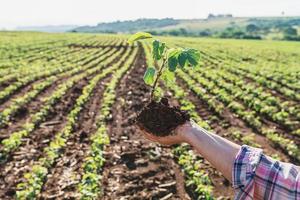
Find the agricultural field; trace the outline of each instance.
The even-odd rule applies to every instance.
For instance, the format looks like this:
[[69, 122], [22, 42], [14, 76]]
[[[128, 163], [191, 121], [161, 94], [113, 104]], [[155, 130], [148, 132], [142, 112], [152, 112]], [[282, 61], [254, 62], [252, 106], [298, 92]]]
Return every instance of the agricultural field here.
[[[151, 53], [151, 44], [146, 41], [130, 45], [127, 42], [128, 35], [80, 34], [53, 34], [29, 32], [0, 32], [0, 199], [162, 199], [233, 199], [233, 191], [229, 182], [206, 161], [186, 144], [168, 147], [150, 142], [144, 138], [134, 121], [136, 115], [148, 101], [150, 88], [144, 84], [143, 75], [147, 66], [155, 66]], [[237, 143], [262, 148], [266, 154], [284, 161], [300, 164], [300, 47], [298, 42], [262, 41], [233, 40], [161, 37], [160, 40], [165, 41], [172, 46], [196, 48], [201, 52], [200, 66], [176, 71], [176, 83], [163, 83], [159, 85], [173, 104], [188, 112], [194, 121], [203, 127]]]

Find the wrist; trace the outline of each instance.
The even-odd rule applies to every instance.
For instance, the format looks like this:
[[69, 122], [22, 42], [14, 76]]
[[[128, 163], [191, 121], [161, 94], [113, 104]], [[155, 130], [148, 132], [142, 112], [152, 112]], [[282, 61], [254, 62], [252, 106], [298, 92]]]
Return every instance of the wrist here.
[[195, 138], [195, 134], [199, 134], [200, 129], [199, 128], [199, 127], [195, 122], [191, 120], [176, 128], [175, 133], [180, 137], [181, 141], [189, 144], [192, 145], [193, 141]]

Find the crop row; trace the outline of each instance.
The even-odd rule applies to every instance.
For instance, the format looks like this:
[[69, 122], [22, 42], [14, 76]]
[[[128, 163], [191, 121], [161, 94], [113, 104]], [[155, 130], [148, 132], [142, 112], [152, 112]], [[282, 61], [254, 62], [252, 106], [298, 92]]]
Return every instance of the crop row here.
[[[203, 158], [201, 158], [194, 153], [188, 145], [183, 144], [173, 149], [174, 156], [178, 159], [178, 163], [182, 168], [185, 173], [186, 177], [186, 186], [191, 187], [196, 194], [198, 199], [213, 199], [212, 194], [213, 186], [210, 178], [207, 172], [202, 168], [203, 164]], [[211, 130], [210, 126], [199, 116], [195, 110], [195, 105], [187, 99], [186, 92], [181, 88], [175, 84], [167, 85], [167, 88], [172, 91], [177, 100], [180, 102], [180, 109], [188, 111], [192, 119], [200, 126], [208, 130]]]
[[[254, 64], [245, 64], [233, 61], [229, 59], [217, 57], [219, 56], [215, 54], [213, 58], [212, 56], [209, 60], [214, 63], [221, 67], [225, 68], [232, 73], [233, 73], [239, 76], [246, 77], [261, 85], [273, 90], [277, 91], [289, 98], [298, 101], [300, 100], [300, 99], [299, 93], [296, 93], [300, 90], [296, 88], [292, 89], [289, 87], [287, 87], [282, 84], [275, 81], [271, 78], [269, 77], [273, 76], [274, 72], [273, 70], [270, 70], [262, 74], [260, 72], [256, 72], [252, 69], [258, 64], [252, 65]], [[295, 81], [298, 79], [294, 77]]]
[[53, 165], [55, 161], [61, 154], [61, 150], [66, 147], [66, 143], [69, 137], [73, 134], [75, 125], [76, 125], [78, 117], [83, 108], [84, 104], [89, 100], [92, 93], [97, 84], [105, 77], [119, 68], [119, 67], [125, 60], [129, 54], [131, 50], [127, 50], [127, 51], [120, 60], [111, 66], [105, 69], [91, 80], [88, 85], [84, 87], [81, 96], [78, 97], [75, 104], [72, 109], [68, 115], [66, 124], [61, 131], [56, 134], [54, 138], [50, 143], [49, 146], [44, 149], [44, 156], [38, 160], [38, 163], [32, 166], [32, 170], [24, 175], [26, 181], [18, 185], [17, 199], [33, 199], [39, 194], [44, 182], [46, 176], [49, 170]]
[[[79, 51], [79, 49], [71, 49], [68, 47], [60, 47], [62, 48], [48, 50], [48, 52], [42, 52], [38, 54], [44, 56], [36, 57], [35, 59], [31, 59], [18, 61], [11, 61], [13, 62], [7, 61], [11, 64], [8, 68], [4, 69], [1, 70], [1, 83], [15, 79], [17, 77], [18, 73], [22, 73], [25, 75], [35, 73], [33, 72], [37, 70], [40, 68], [46, 68], [53, 63], [57, 61], [62, 61], [66, 62], [68, 58], [68, 54], [69, 55], [73, 54]], [[66, 60], [62, 60], [63, 56]]]
[[[273, 73], [279, 73], [276, 70], [279, 66], [267, 66], [271, 63], [267, 62], [265, 65], [259, 66], [262, 63], [255, 63], [252, 59], [252, 57], [246, 58], [244, 54], [237, 55], [234, 57], [230, 56], [232, 48], [230, 51], [218, 49], [218, 46], [214, 45], [206, 46], [205, 45], [205, 50], [201, 49], [203, 59], [205, 63], [210, 62], [209, 66], [213, 66], [210, 68], [225, 70], [238, 77], [241, 79], [247, 80], [246, 83], [249, 82], [253, 85], [257, 86], [257, 90], [258, 94], [260, 89], [264, 91], [255, 98], [258, 98], [264, 99], [271, 95], [274, 97], [267, 98], [273, 103], [278, 105], [267, 106], [267, 107], [259, 105], [259, 107], [264, 107], [266, 111], [268, 110], [274, 113], [271, 117], [269, 113], [269, 118], [277, 122], [281, 120], [281, 124], [285, 124], [285, 127], [290, 127], [290, 130], [295, 130], [291, 133], [298, 136], [300, 132], [299, 125], [299, 107], [297, 101], [299, 94], [298, 90], [292, 90], [275, 81], [270, 79]], [[295, 74], [297, 74], [296, 67], [292, 67], [288, 68], [284, 66], [280, 68], [280, 69], [284, 76], [289, 77], [293, 74], [292, 79], [295, 81], [290, 80], [287, 82], [292, 82], [299, 85], [299, 80]], [[264, 75], [268, 74], [267, 77], [255, 75], [252, 71], [253, 67], [254, 69], [267, 71]], [[201, 46], [195, 42], [189, 44], [193, 47], [198, 48]], [[284, 62], [286, 66], [289, 62], [288, 58]], [[276, 111], [273, 106], [277, 106], [278, 112], [275, 114]], [[213, 50], [209, 50], [211, 46], [215, 47]], [[249, 63], [242, 61], [250, 59]], [[264, 101], [264, 105], [269, 103], [268, 101]], [[288, 116], [289, 112], [292, 116], [290, 119]], [[279, 96], [274, 94], [274, 92], [279, 93]], [[213, 81], [218, 81], [219, 77], [218, 77]], [[256, 104], [258, 101], [251, 100]], [[264, 88], [258, 86], [259, 85], [264, 86]], [[213, 74], [211, 73], [207, 72], [207, 74]], [[267, 94], [266, 97], [262, 95]], [[208, 71], [212, 71], [209, 68]], [[266, 90], [267, 87], [270, 90]], [[240, 86], [242, 84], [239, 82]]]
[[[81, 65], [75, 64], [70, 71], [64, 72], [58, 75], [55, 75], [51, 76], [43, 81], [33, 85], [32, 89], [22, 96], [12, 100], [11, 104], [0, 113], [0, 127], [7, 125], [14, 114], [15, 113], [27, 103], [37, 96], [40, 92], [44, 90], [58, 80], [64, 77], [70, 77], [76, 74], [86, 70], [92, 66], [94, 66], [89, 64], [85, 65]], [[104, 50], [96, 54], [92, 55], [92, 57], [102, 58], [104, 60], [108, 57], [112, 55], [116, 51], [110, 51], [109, 53], [109, 49], [102, 49]], [[90, 56], [89, 54], [84, 57]], [[94, 62], [90, 63], [93, 64]]]
[[[36, 39], [34, 44], [31, 40], [28, 44], [22, 44], [22, 43], [15, 40], [11, 41], [9, 44], [2, 41], [1, 42], [2, 46], [0, 46], [0, 54], [2, 59], [0, 61], [11, 60], [11, 61], [18, 60], [22, 59], [23, 58], [35, 56], [34, 54], [48, 49], [60, 47], [67, 43], [68, 39], [58, 39], [58, 38], [51, 40], [49, 38], [45, 41], [41, 41], [37, 40]], [[73, 37], [72, 40], [74, 39]]]
[[[34, 73], [28, 75], [24, 77], [20, 77], [14, 82], [10, 84], [10, 85], [0, 92], [0, 101], [2, 101], [6, 99], [15, 92], [19, 89], [23, 87], [32, 82], [36, 81], [40, 79], [49, 77], [50, 76], [58, 75], [65, 72], [73, 69], [74, 65], [84, 65], [89, 62], [93, 61], [93, 60], [98, 57], [89, 57], [98, 51], [91, 51], [85, 54], [82, 54], [82, 52], [78, 52], [74, 55], [72, 55], [70, 59], [72, 60], [71, 63], [67, 61], [62, 61], [65, 63], [53, 63], [50, 68], [44, 69], [40, 69]], [[60, 59], [64, 60], [66, 59], [62, 58]]]
[[[45, 52], [50, 51], [61, 48], [73, 43], [79, 43], [84, 45], [93, 43], [96, 41], [104, 41], [119, 40], [115, 37], [96, 37], [88, 35], [85, 36], [83, 35], [78, 36], [74, 35], [60, 35], [52, 34], [47, 37], [42, 38], [42, 40], [37, 39], [33, 35], [29, 35], [27, 42], [23, 36], [13, 38], [13, 40], [8, 40], [11, 38], [5, 37], [10, 35], [4, 35], [3, 37], [8, 43], [1, 41], [0, 46], [0, 52], [1, 58], [0, 63], [6, 60], [13, 61], [20, 60], [18, 61], [34, 58], [38, 58], [44, 55]], [[22, 41], [18, 41], [19, 38]], [[39, 55], [40, 52], [43, 55]]]
[[[269, 119], [277, 123], [282, 125], [290, 130], [296, 129], [295, 127], [299, 126], [299, 122], [295, 120], [292, 120], [292, 116], [278, 103], [277, 99], [270, 94], [268, 94], [261, 89], [263, 88], [257, 88], [253, 85], [247, 84], [238, 78], [235, 77], [228, 73], [225, 73], [220, 70], [211, 70], [207, 71], [206, 68], [199, 68], [198, 73], [202, 78], [202, 82], [208, 81], [210, 82], [214, 82], [216, 86], [220, 88], [225, 90], [222, 97], [228, 98], [226, 102], [238, 100], [242, 102], [249, 108], [253, 110], [258, 114], [264, 115]], [[292, 111], [292, 115], [297, 115], [297, 109], [290, 108], [289, 110]], [[196, 76], [193, 72], [193, 79]], [[232, 81], [227, 81], [229, 79]]]
[[22, 142], [22, 138], [27, 136], [34, 131], [37, 126], [45, 120], [49, 113], [51, 109], [66, 93], [72, 87], [81, 80], [100, 71], [116, 58], [120, 55], [121, 52], [117, 52], [107, 59], [100, 64], [98, 63], [104, 59], [100, 57], [92, 62], [94, 63], [90, 63], [90, 66], [94, 66], [80, 74], [74, 76], [69, 79], [65, 82], [58, 86], [56, 90], [49, 96], [42, 100], [42, 106], [37, 113], [33, 113], [30, 117], [31, 121], [28, 122], [23, 125], [21, 130], [13, 133], [6, 139], [2, 141], [3, 148], [1, 150], [1, 156], [2, 160], [6, 158], [9, 153], [14, 150], [17, 149]]
[[107, 127], [106, 122], [110, 117], [112, 110], [112, 106], [115, 101], [116, 97], [116, 92], [115, 90], [120, 80], [123, 76], [131, 67], [137, 52], [135, 49], [134, 51], [123, 65], [114, 74], [111, 80], [107, 85], [103, 95], [102, 104], [99, 113], [99, 119], [97, 123], [98, 130], [90, 137], [91, 145], [90, 149], [89, 154], [86, 158], [84, 163], [82, 167], [83, 171], [82, 179], [79, 185], [79, 190], [81, 195], [81, 199], [96, 199], [102, 191], [101, 186], [101, 173], [105, 160], [103, 154], [105, 145], [109, 144], [109, 137], [107, 133]]
[[[28, 74], [28, 75], [24, 77], [20, 77], [14, 82], [0, 92], [0, 101], [2, 101], [6, 99], [20, 88], [34, 81], [54, 75], [57, 75], [61, 73], [72, 69], [74, 65], [70, 64], [65, 64], [57, 63], [46, 69], [40, 69], [39, 71], [32, 74]], [[78, 55], [74, 55], [74, 63], [79, 62], [83, 59], [87, 58], [85, 55], [82, 59], [82, 53], [81, 55], [79, 51]], [[60, 67], [57, 66], [62, 66]]]
[[[233, 71], [240, 76], [249, 78], [265, 87], [272, 89], [290, 98], [296, 100], [300, 98], [298, 97], [299, 91], [299, 82], [297, 76], [297, 67], [298, 63], [295, 55], [298, 55], [294, 52], [289, 50], [286, 52], [281, 51], [280, 54], [285, 55], [280, 59], [272, 60], [272, 54], [279, 53], [274, 51], [274, 49], [268, 49], [270, 55], [266, 57], [266, 51], [260, 51], [261, 47], [257, 48], [258, 45], [253, 43], [247, 42], [247, 46], [241, 46], [244, 44], [240, 43], [235, 45], [231, 45], [235, 42], [229, 42], [212, 41], [215, 43], [209, 43], [205, 41], [189, 40], [185, 39], [179, 41], [175, 39], [171, 41], [173, 44], [178, 46], [187, 45], [201, 50], [203, 57], [216, 65], [220, 67], [227, 65], [229, 70]], [[226, 48], [220, 48], [220, 45], [216, 45], [218, 42], [227, 44]], [[289, 86], [285, 85], [283, 82], [289, 83]], [[295, 89], [290, 89], [292, 84]], [[248, 48], [252, 45], [255, 48]], [[281, 65], [277, 63], [281, 61]], [[277, 81], [281, 79], [281, 83]], [[289, 67], [285, 66], [289, 65]]]
[[[247, 67], [242, 69], [249, 73], [251, 72], [251, 73], [257, 76], [262, 77], [263, 77], [269, 80], [277, 83], [292, 90], [296, 91], [300, 89], [299, 81], [298, 83], [297, 81], [297, 75], [298, 74], [293, 71], [285, 70], [284, 71], [279, 68], [281, 68], [286, 69], [287, 61], [286, 59], [290, 59], [294, 57], [290, 55], [282, 59], [276, 58], [278, 59], [273, 60], [264, 53], [260, 55], [248, 55], [246, 59], [240, 56], [236, 55], [234, 57], [228, 53], [226, 54], [222, 53], [224, 54], [218, 54], [218, 58], [219, 57], [223, 60], [231, 60], [239, 63], [245, 66], [250, 64], [251, 66], [251, 71]], [[293, 60], [290, 64], [292, 65], [296, 64]], [[254, 61], [255, 62], [255, 66], [253, 66]], [[249, 62], [247, 64], [247, 61], [251, 61]]]
[[[45, 54], [47, 55], [47, 59], [46, 60], [38, 59], [36, 63], [26, 63], [25, 62], [24, 67], [21, 67], [16, 64], [16, 68], [10, 67], [7, 71], [5, 76], [0, 79], [0, 83], [1, 83], [13, 80], [18, 78], [18, 77], [22, 78], [25, 76], [30, 76], [34, 74], [38, 73], [41, 71], [46, 71], [50, 70], [58, 65], [65, 66], [63, 65], [68, 65], [73, 63], [76, 61], [77, 57], [81, 56], [84, 52], [86, 54], [92, 51], [88, 50], [87, 52], [86, 50], [81, 48], [77, 48], [63, 47], [54, 52], [54, 55], [48, 55], [49, 53]], [[56, 58], [51, 60], [50, 59], [50, 58]], [[103, 42], [100, 44], [104, 44], [104, 40]], [[5, 74], [5, 70], [4, 72], [1, 74]], [[22, 76], [19, 75], [22, 74]]]
[[[71, 40], [67, 43], [62, 46], [57, 46], [53, 49], [51, 45], [43, 51], [34, 53], [33, 55], [25, 58], [14, 60], [9, 60], [0, 62], [0, 66], [9, 65], [4, 69], [0, 69], [1, 73], [0, 78], [9, 74], [11, 77], [15, 73], [21, 74], [20, 73], [24, 74], [33, 73], [34, 70], [38, 70], [40, 68], [46, 68], [51, 62], [55, 62], [58, 58], [64, 56], [66, 60], [63, 61], [70, 61], [70, 58], [63, 55], [69, 54], [73, 52], [80, 51], [87, 51], [83, 48], [73, 48], [70, 44], [75, 44], [80, 47], [84, 47], [85, 45], [94, 46], [101, 46], [105, 47], [106, 44], [111, 46], [118, 45], [122, 44], [123, 40], [117, 38], [104, 40], [105, 39], [96, 39], [92, 37], [86, 40], [81, 38], [80, 40]], [[31, 54], [31, 52], [24, 52], [25, 55]]]
[[24, 76], [28, 75], [33, 74], [38, 70], [42, 68], [44, 68], [51, 67], [55, 62], [56, 61], [56, 64], [58, 64], [66, 62], [64, 58], [67, 58], [69, 54], [75, 54], [80, 55], [76, 49], [65, 48], [61, 48], [54, 53], [57, 53], [56, 60], [50, 60], [48, 61], [38, 60], [35, 62], [30, 63], [22, 61], [22, 63], [15, 62], [15, 63], [11, 62], [11, 65], [14, 65], [6, 69], [1, 70], [0, 84], [6, 83], [6, 82], [15, 80], [19, 77], [21, 77], [21, 73]]
[[[72, 40], [61, 43], [56, 43], [58, 42], [47, 44], [41, 48], [38, 48], [34, 50], [28, 50], [24, 49], [24, 51], [17, 53], [16, 51], [14, 54], [14, 49], [9, 47], [7, 47], [7, 52], [13, 53], [13, 54], [15, 56], [12, 56], [8, 58], [0, 60], [0, 71], [4, 73], [1, 74], [4, 75], [18, 70], [21, 69], [31, 68], [31, 65], [37, 63], [37, 64], [42, 61], [48, 61], [52, 60], [56, 58], [55, 55], [60, 55], [59, 52], [61, 52], [65, 50], [66, 49], [73, 50], [68, 47], [68, 45], [73, 39]], [[83, 43], [84, 39], [81, 38], [80, 40], [75, 40], [76, 42]]]
[[262, 101], [265, 100], [265, 104], [276, 107], [275, 110], [276, 111], [282, 110], [289, 113], [292, 117], [296, 117], [299, 121], [300, 119], [300, 114], [299, 116], [300, 110], [300, 106], [298, 105], [294, 105], [293, 102], [289, 101], [284, 101], [284, 102], [279, 98], [271, 93], [264, 90], [264, 88], [255, 84], [251, 83], [247, 83], [243, 81], [241, 77], [224, 70], [220, 69], [217, 71], [212, 70], [218, 74], [221, 78], [234, 84], [247, 92], [252, 92], [255, 97], [256, 98], [260, 98]]
[[[62, 69], [66, 68], [66, 69], [70, 68], [71, 65], [75, 63], [79, 63], [84, 61], [84, 59], [89, 58], [89, 55], [96, 53], [95, 49], [90, 51], [85, 51], [87, 52], [79, 51], [73, 51], [72, 54], [68, 55], [59, 56], [56, 61], [49, 62], [42, 62], [40, 63], [36, 66], [32, 66], [32, 68], [28, 68], [24, 70], [22, 69], [17, 70], [14, 72], [1, 78], [0, 77], [0, 81], [1, 85], [9, 83], [14, 84], [19, 81], [21, 81], [25, 77], [29, 77], [34, 76], [34, 74], [52, 70], [56, 67], [57, 68], [61, 67]], [[87, 55], [82, 55], [82, 53], [84, 53]], [[3, 92], [4, 90], [0, 91]]]
[[270, 140], [277, 146], [281, 147], [283, 151], [286, 151], [289, 155], [295, 159], [300, 160], [300, 151], [296, 144], [295, 144], [293, 140], [286, 138], [278, 133], [274, 130], [263, 125], [263, 123], [260, 117], [256, 115], [254, 111], [249, 111], [241, 104], [237, 102], [232, 100], [229, 95], [217, 86], [216, 86], [214, 82], [209, 81], [202, 77], [201, 75], [192, 73], [192, 71], [188, 70], [189, 75], [184, 72], [180, 71], [178, 73], [179, 77], [183, 79], [191, 90], [196, 93], [199, 98], [201, 98], [210, 104], [208, 101], [214, 101], [214, 103], [221, 106], [216, 107], [216, 112], [222, 112], [221, 107], [225, 107], [221, 103], [215, 100], [215, 98], [224, 103], [231, 111], [237, 115], [258, 132], [265, 136]]

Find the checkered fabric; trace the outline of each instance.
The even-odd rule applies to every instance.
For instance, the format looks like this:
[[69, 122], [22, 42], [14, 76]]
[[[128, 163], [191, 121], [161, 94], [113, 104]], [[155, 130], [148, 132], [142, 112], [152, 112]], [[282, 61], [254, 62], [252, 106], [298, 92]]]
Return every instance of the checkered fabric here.
[[300, 169], [299, 167], [289, 163], [280, 162], [269, 157], [263, 154], [263, 150], [243, 145], [236, 157], [232, 173], [233, 173], [233, 186], [236, 192], [235, 200], [248, 200], [252, 199], [259, 200], [280, 200], [295, 199], [300, 200]]

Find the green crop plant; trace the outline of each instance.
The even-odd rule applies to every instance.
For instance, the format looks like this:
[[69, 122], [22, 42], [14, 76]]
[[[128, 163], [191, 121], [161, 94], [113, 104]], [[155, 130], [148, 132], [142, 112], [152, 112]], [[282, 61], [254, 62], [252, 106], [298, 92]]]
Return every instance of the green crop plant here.
[[183, 70], [186, 66], [197, 67], [200, 59], [200, 53], [198, 50], [190, 48], [170, 48], [166, 43], [154, 38], [151, 34], [143, 32], [138, 32], [130, 37], [128, 41], [131, 44], [136, 41], [147, 39], [152, 39], [152, 56], [154, 60], [158, 67], [152, 66], [148, 67], [145, 72], [144, 77], [144, 81], [147, 85], [151, 86], [151, 93], [150, 100], [158, 99], [163, 95], [161, 89], [158, 89], [157, 85], [160, 79], [166, 82], [173, 82], [175, 78], [174, 73], [178, 68]]

